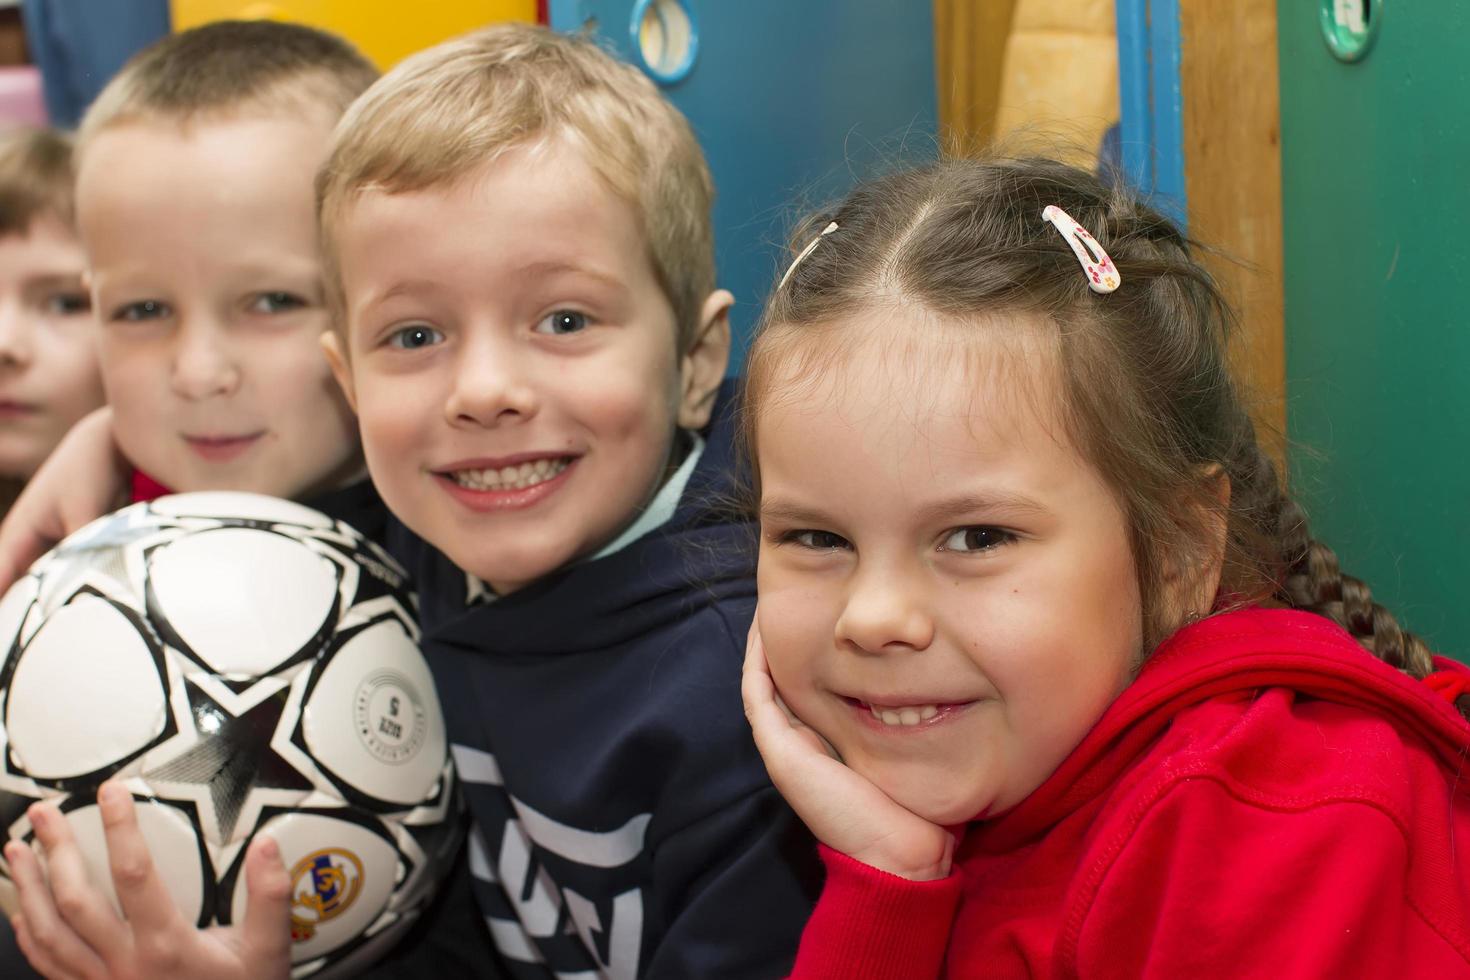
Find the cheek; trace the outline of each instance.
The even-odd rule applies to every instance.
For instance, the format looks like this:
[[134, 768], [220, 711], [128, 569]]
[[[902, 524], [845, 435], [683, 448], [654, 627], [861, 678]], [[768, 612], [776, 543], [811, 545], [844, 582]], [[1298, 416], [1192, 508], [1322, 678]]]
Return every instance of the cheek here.
[[135, 351], [123, 346], [103, 346], [99, 356], [99, 371], [105, 396], [118, 416], [135, 416], [161, 413], [170, 391], [170, 381], [158, 358], [135, 356]]
[[639, 343], [608, 351], [606, 357], [591, 358], [560, 374], [558, 382], [563, 397], [579, 406], [579, 413], [588, 421], [599, 420], [604, 431], [626, 436], [636, 434], [652, 424], [660, 430], [670, 427], [675, 414], [678, 389], [678, 373], [668, 349], [639, 339]]
[[48, 383], [59, 395], [61, 400], [68, 404], [91, 407], [102, 399], [101, 383], [95, 347], [84, 338], [59, 343], [38, 366], [48, 377]]
[[371, 455], [375, 451], [383, 452], [396, 451], [410, 440], [416, 428], [416, 417], [412, 402], [402, 399], [395, 401], [384, 391], [372, 382], [359, 379], [357, 385], [358, 422], [365, 451]]
[[763, 568], [758, 577], [760, 631], [770, 668], [778, 687], [789, 701], [800, 702], [810, 689], [823, 660], [831, 651], [834, 633], [835, 600], [821, 589], [793, 581], [791, 576]]

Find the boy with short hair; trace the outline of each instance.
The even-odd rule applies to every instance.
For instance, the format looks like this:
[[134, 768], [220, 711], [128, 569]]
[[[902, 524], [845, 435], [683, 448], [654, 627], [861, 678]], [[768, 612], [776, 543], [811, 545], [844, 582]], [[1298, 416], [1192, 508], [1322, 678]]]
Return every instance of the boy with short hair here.
[[99, 359], [110, 412], [110, 436], [134, 471], [133, 496], [142, 500], [172, 490], [239, 489], [305, 500], [355, 524], [361, 516], [381, 524], [381, 508], [365, 480], [354, 420], [320, 353], [317, 339], [329, 322], [314, 215], [313, 180], [341, 113], [377, 76], [376, 70], [345, 41], [311, 28], [275, 22], [219, 22], [166, 38], [135, 56], [107, 86], [84, 117], [78, 136], [76, 205], [100, 330]]
[[434, 667], [462, 784], [474, 819], [470, 861], [476, 897], [512, 976], [762, 977], [786, 970], [809, 900], [805, 837], [774, 792], [746, 732], [738, 695], [740, 667], [755, 594], [747, 525], [725, 515], [734, 490], [729, 398], [720, 391], [729, 351], [729, 293], [715, 288], [710, 175], [689, 124], [642, 74], [585, 41], [507, 24], [409, 58], [349, 109], [319, 183], [324, 249], [340, 317], [324, 343], [358, 413], [368, 467], [390, 511], [415, 535], [397, 545], [419, 587], [425, 651]]
[[8, 507], [22, 483], [31, 476], [74, 423], [102, 403], [89, 298], [82, 281], [85, 262], [74, 224], [72, 143], [66, 135], [48, 129], [19, 129], [0, 134], [0, 514]]
[[[240, 489], [299, 499], [380, 537], [386, 514], [364, 471], [354, 418], [320, 350], [319, 336], [329, 326], [315, 220], [314, 175], [328, 151], [333, 128], [346, 106], [378, 77], [375, 69], [345, 41], [302, 25], [263, 22], [219, 22], [166, 38], [135, 56], [105, 88], [84, 118], [78, 137], [76, 207], [100, 333], [100, 367], [110, 407], [84, 422], [75, 436], [110, 460], [116, 448], [128, 466], [135, 500], [173, 490]], [[77, 480], [65, 469], [42, 476], [36, 489], [90, 495], [94, 514], [117, 499], [111, 481], [97, 478], [95, 452], [82, 454]], [[257, 847], [247, 864], [254, 910], [290, 891], [284, 870]], [[195, 949], [195, 965], [222, 980], [227, 944], [205, 939]], [[285, 954], [290, 940], [250, 930], [250, 919], [236, 941]], [[29, 944], [26, 951], [43, 972], [68, 972], [56, 954]], [[26, 522], [33, 543], [47, 534], [48, 522]], [[95, 969], [101, 950], [84, 955], [83, 973]], [[22, 945], [49, 923], [18, 930]], [[115, 927], [107, 964], [125, 940]], [[17, 511], [45, 495], [26, 494]]]
[[[730, 294], [715, 288], [708, 171], [688, 124], [642, 75], [586, 42], [510, 24], [478, 32], [410, 58], [365, 94], [346, 115], [319, 183], [322, 228], [337, 329], [323, 338], [335, 371], [358, 412], [368, 470], [401, 526], [389, 538], [419, 586], [424, 650], [435, 673], [462, 784], [475, 822], [468, 863], [474, 896], [511, 977], [765, 977], [788, 969], [816, 885], [810, 842], [769, 783], [745, 726], [737, 687], [755, 597], [748, 524], [732, 518], [731, 402], [721, 383], [728, 356]], [[136, 826], [123, 822], [111, 841], [135, 841]]]

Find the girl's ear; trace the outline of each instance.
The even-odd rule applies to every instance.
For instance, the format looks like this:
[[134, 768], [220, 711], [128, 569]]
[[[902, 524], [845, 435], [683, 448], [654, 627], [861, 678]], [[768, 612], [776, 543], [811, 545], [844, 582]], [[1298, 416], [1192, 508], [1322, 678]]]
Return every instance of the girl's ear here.
[[718, 389], [728, 364], [731, 342], [729, 313], [735, 299], [728, 290], [716, 290], [709, 295], [702, 306], [696, 332], [681, 355], [680, 364], [681, 394], [677, 422], [678, 427], [697, 432], [708, 424]]
[[1172, 622], [1182, 623], [1203, 617], [1212, 611], [1223, 573], [1227, 543], [1231, 489], [1230, 479], [1220, 464], [1214, 463], [1199, 468], [1188, 506], [1194, 512], [1195, 524], [1199, 534], [1196, 547], [1169, 563], [1165, 580], [1167, 610]]

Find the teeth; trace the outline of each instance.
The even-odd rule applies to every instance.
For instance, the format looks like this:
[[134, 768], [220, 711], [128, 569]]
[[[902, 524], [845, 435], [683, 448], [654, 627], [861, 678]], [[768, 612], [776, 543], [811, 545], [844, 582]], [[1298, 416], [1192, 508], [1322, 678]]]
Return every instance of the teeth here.
[[872, 705], [868, 706], [874, 718], [889, 726], [898, 727], [906, 727], [918, 725], [921, 721], [925, 721], [936, 717], [939, 712], [938, 706], [934, 704], [910, 706], [897, 709], [880, 708]]
[[551, 479], [566, 469], [570, 462], [568, 458], [541, 459], [516, 466], [509, 466], [497, 469], [459, 470], [451, 474], [452, 479], [459, 485], [468, 489], [484, 491], [491, 490], [512, 490], [525, 489]]

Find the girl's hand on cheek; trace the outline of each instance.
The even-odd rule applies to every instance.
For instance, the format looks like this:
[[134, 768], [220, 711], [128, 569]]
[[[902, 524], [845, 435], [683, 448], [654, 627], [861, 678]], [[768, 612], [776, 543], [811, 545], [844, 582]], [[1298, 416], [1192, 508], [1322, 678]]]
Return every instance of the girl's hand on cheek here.
[[33, 826], [47, 856], [48, 880], [32, 847], [14, 840], [5, 846], [5, 853], [19, 892], [20, 911], [12, 920], [19, 946], [36, 970], [52, 980], [117, 978], [123, 980], [265, 980], [288, 977], [290, 964], [289, 878], [273, 841], [263, 835], [251, 843], [244, 870], [249, 894], [243, 924], [200, 931], [179, 912], [153, 864], [140, 829], [131, 796], [119, 783], [105, 784], [98, 793], [114, 886], [126, 918], [120, 917], [101, 892], [89, 882], [83, 857], [63, 815], [51, 804], [35, 804], [31, 811]]
[[948, 876], [957, 837], [950, 830], [927, 821], [898, 804], [865, 777], [844, 765], [830, 744], [788, 709], [774, 686], [757, 624], [753, 624], [749, 635], [742, 684], [745, 713], [773, 784], [820, 842], [865, 864], [911, 880], [931, 880]]

